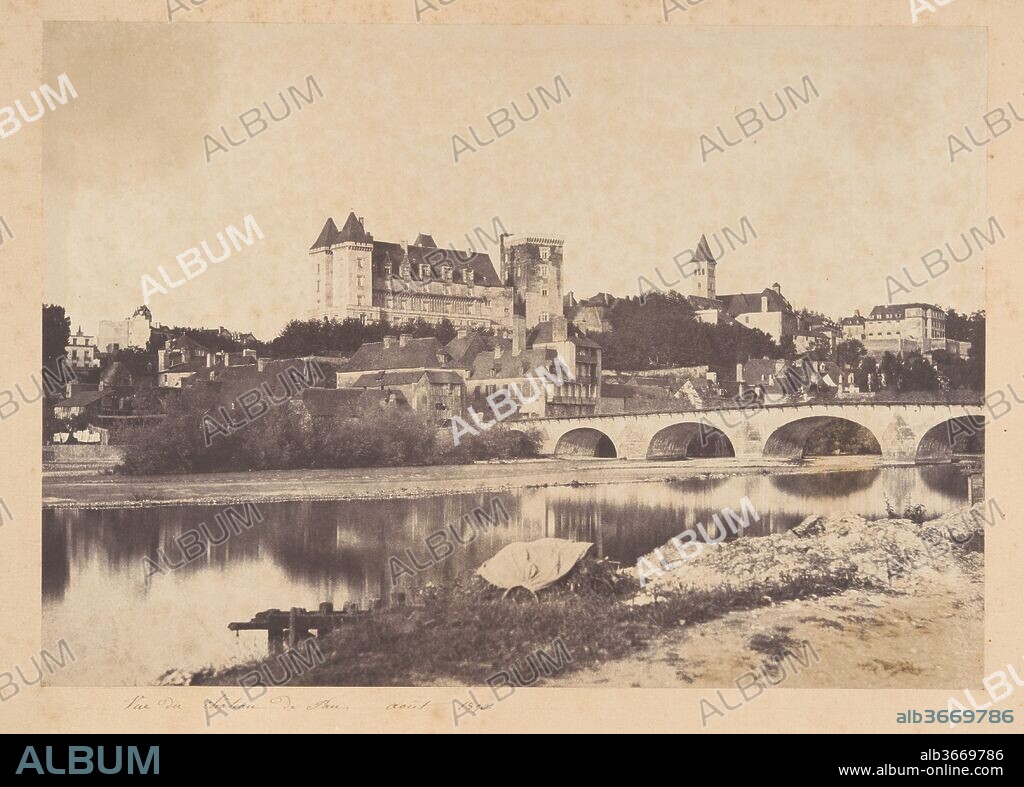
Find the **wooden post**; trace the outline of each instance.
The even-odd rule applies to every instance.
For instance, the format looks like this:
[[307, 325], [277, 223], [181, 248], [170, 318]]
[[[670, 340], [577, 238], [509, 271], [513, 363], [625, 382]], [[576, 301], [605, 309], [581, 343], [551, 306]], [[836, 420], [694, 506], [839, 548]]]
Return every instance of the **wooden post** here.
[[273, 657], [281, 653], [283, 649], [283, 629], [268, 626], [268, 655]]
[[334, 628], [334, 623], [333, 616], [334, 610], [332, 602], [322, 602], [319, 606], [319, 614], [322, 619], [320, 626], [317, 630], [317, 635], [322, 636], [327, 633], [331, 632]]
[[290, 649], [295, 649], [299, 642], [298, 619], [298, 615], [303, 611], [296, 607], [291, 607], [289, 615], [288, 638], [288, 644]]

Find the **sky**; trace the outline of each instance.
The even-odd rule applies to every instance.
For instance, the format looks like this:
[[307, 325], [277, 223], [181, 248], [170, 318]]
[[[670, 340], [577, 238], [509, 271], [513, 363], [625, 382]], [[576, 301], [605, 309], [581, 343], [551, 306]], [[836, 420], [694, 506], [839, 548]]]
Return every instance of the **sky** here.
[[[66, 72], [79, 97], [47, 118], [44, 130], [45, 301], [64, 304], [76, 326], [94, 334], [100, 320], [128, 317], [142, 302], [142, 275], [158, 277], [158, 265], [180, 280], [176, 256], [206, 240], [217, 251], [216, 234], [252, 215], [265, 237], [149, 303], [157, 323], [247, 330], [270, 340], [289, 319], [306, 317], [311, 306], [312, 245], [329, 215], [340, 225], [353, 209], [378, 240], [410, 240], [427, 231], [443, 246], [498, 218], [511, 233], [555, 235], [565, 240], [564, 288], [582, 298], [599, 291], [635, 296], [640, 276], [673, 280], [673, 256], [746, 217], [758, 234], [718, 264], [718, 292], [758, 291], [778, 280], [790, 303], [840, 317], [887, 301], [886, 277], [908, 266], [916, 282], [927, 280], [919, 258], [973, 226], [987, 227], [984, 153], [960, 154], [951, 165], [947, 138], [968, 124], [977, 129], [986, 110], [985, 30], [925, 28], [503, 27], [454, 26], [47, 23], [44, 32], [44, 82]], [[699, 136], [741, 138], [734, 115], [762, 100], [776, 113], [773, 92], [800, 85], [806, 74], [821, 95], [755, 135], [702, 161]], [[205, 159], [204, 134], [244, 139], [237, 116], [266, 100], [281, 114], [278, 92], [305, 85], [310, 74], [325, 94], [243, 144]], [[968, 310], [985, 307], [983, 256], [979, 254], [901, 298]], [[558, 75], [572, 95], [454, 164], [452, 135], [490, 140], [486, 115], [515, 101], [525, 114], [541, 85], [554, 95]]]

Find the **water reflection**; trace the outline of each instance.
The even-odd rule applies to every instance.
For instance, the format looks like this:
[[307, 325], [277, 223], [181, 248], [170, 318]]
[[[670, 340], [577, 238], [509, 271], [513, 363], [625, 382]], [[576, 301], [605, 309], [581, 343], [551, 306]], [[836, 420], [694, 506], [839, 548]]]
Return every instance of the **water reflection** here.
[[[340, 608], [346, 601], [389, 596], [389, 557], [413, 554], [421, 565], [432, 562], [423, 539], [478, 507], [492, 512], [490, 493], [386, 501], [299, 502], [258, 504], [264, 519], [180, 569], [148, 577], [142, 559], [181, 561], [176, 538], [213, 518], [220, 508], [193, 506], [100, 510], [46, 510], [43, 519], [44, 640], [65, 637], [81, 658], [54, 678], [64, 683], [102, 685], [149, 682], [169, 668], [193, 669], [265, 654], [265, 638], [256, 632], [230, 637], [227, 622], [246, 619], [264, 608], [314, 607], [325, 600]], [[711, 515], [726, 507], [739, 511], [739, 500], [748, 496], [760, 516], [743, 537], [785, 532], [813, 512], [850, 511], [870, 518], [884, 515], [886, 498], [899, 509], [910, 503], [925, 505], [929, 514], [940, 514], [965, 502], [966, 482], [953, 465], [872, 469], [783, 476], [750, 475], [593, 486], [540, 488], [499, 493], [512, 522], [485, 530], [446, 559], [413, 577], [402, 576], [400, 588], [444, 581], [477, 566], [509, 542], [551, 536], [594, 542], [597, 554], [626, 563], [697, 523], [711, 524]]]

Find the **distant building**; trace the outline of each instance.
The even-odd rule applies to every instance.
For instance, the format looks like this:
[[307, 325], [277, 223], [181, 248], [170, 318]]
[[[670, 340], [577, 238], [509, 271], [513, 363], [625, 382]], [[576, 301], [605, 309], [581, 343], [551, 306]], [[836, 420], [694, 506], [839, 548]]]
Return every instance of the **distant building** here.
[[385, 320], [395, 324], [422, 319], [435, 325], [446, 319], [458, 327], [492, 329], [503, 335], [511, 334], [515, 314], [524, 317], [531, 326], [551, 315], [562, 315], [562, 282], [563, 240], [537, 236], [501, 237], [500, 274], [487, 253], [439, 248], [431, 235], [422, 232], [413, 243], [378, 241], [366, 230], [363, 219], [351, 212], [340, 230], [330, 217], [308, 253], [315, 258], [311, 317], [333, 319]]
[[182, 336], [166, 340], [164, 348], [157, 351], [158, 361], [157, 372], [158, 386], [162, 388], [181, 388], [190, 382], [203, 381], [212, 382], [226, 371], [243, 366], [257, 368], [256, 351], [248, 349], [238, 352], [212, 351], [188, 336]]
[[340, 389], [314, 388], [302, 390], [293, 401], [293, 406], [311, 423], [328, 427], [332, 419], [358, 418], [366, 407], [408, 409], [408, 404], [401, 393], [394, 391], [370, 391], [351, 388]]
[[612, 304], [616, 301], [615, 297], [607, 293], [601, 293], [578, 302], [571, 291], [564, 300], [564, 314], [572, 324], [584, 333], [604, 333], [612, 330], [609, 314]]
[[84, 369], [99, 365], [98, 348], [95, 343], [95, 337], [84, 334], [79, 326], [76, 333], [70, 336], [65, 351], [72, 369]]
[[137, 348], [146, 349], [152, 333], [152, 315], [147, 306], [139, 306], [131, 316], [122, 320], [109, 321], [105, 320], [100, 322], [98, 337], [98, 346], [101, 352], [112, 353], [120, 349]]
[[797, 354], [804, 355], [819, 346], [824, 346], [830, 351], [834, 348], [834, 344], [829, 335], [824, 332], [805, 330], [796, 330], [793, 334], [794, 346]]
[[54, 407], [54, 416], [61, 420], [68, 420], [83, 415], [94, 416], [114, 411], [116, 397], [113, 391], [96, 391], [82, 390], [74, 393], [69, 397], [56, 403]]
[[757, 293], [743, 293], [721, 296], [720, 300], [725, 304], [726, 312], [741, 324], [749, 328], [756, 328], [767, 334], [777, 342], [781, 342], [785, 337], [794, 335], [798, 329], [798, 318], [788, 301], [781, 293], [781, 286], [777, 283]]
[[398, 337], [384, 337], [382, 342], [364, 343], [336, 374], [337, 388], [399, 392], [412, 408], [427, 415], [438, 424], [446, 423], [463, 409], [465, 402], [465, 387], [463, 375], [453, 368], [453, 358], [436, 337], [414, 338], [406, 333]]
[[[478, 353], [466, 373], [467, 399], [477, 409], [487, 397], [501, 390], [509, 391], [515, 399], [520, 401], [516, 414], [517, 418], [591, 415], [597, 412], [601, 394], [601, 347], [585, 337], [569, 335], [567, 319], [559, 316], [543, 322], [530, 331], [523, 343], [516, 339], [511, 342], [495, 342], [492, 350]], [[537, 372], [542, 368], [561, 383], [556, 384]]]
[[462, 376], [454, 370], [433, 369], [408, 371], [404, 370], [365, 372], [350, 383], [351, 388], [384, 392], [398, 392], [416, 410], [425, 414], [433, 421], [445, 426], [453, 416], [461, 412], [465, 404], [465, 385]]
[[718, 295], [716, 279], [716, 264], [706, 238], [702, 234], [691, 263], [693, 268], [690, 274], [694, 279], [695, 294], [687, 298], [698, 319], [714, 325], [729, 317], [749, 328], [761, 330], [779, 343], [785, 336], [791, 336], [799, 329], [799, 321], [789, 302], [781, 293], [781, 286], [777, 283], [759, 292]]
[[895, 354], [915, 351], [925, 354], [940, 350], [960, 354], [964, 349], [959, 342], [951, 346], [945, 335], [945, 312], [933, 304], [911, 303], [875, 306], [866, 319], [857, 312], [851, 317], [844, 318], [841, 322], [843, 340], [857, 340], [863, 344], [869, 355], [880, 356], [886, 352]]
[[810, 333], [823, 336], [827, 338], [829, 342], [831, 351], [835, 351], [837, 344], [843, 339], [843, 332], [841, 326], [830, 321], [816, 321], [812, 322], [806, 326], [806, 330]]

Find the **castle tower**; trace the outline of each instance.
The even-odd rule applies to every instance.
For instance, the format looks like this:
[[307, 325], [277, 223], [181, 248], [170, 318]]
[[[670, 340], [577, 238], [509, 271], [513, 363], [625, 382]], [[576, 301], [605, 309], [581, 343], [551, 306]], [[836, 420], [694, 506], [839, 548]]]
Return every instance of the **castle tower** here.
[[374, 319], [372, 258], [373, 237], [365, 231], [362, 219], [351, 212], [340, 231], [331, 217], [327, 220], [317, 240], [308, 253], [316, 259], [313, 286], [313, 318], [342, 319], [349, 317]]
[[529, 329], [540, 323], [563, 315], [562, 280], [564, 241], [553, 237], [535, 236], [514, 236], [506, 240], [501, 267], [505, 283], [513, 287], [515, 295], [515, 312], [526, 319], [526, 328]]
[[706, 237], [702, 235], [695, 251], [692, 262], [694, 266], [695, 288], [694, 296], [716, 300], [716, 288], [715, 269], [717, 264], [710, 250]]

